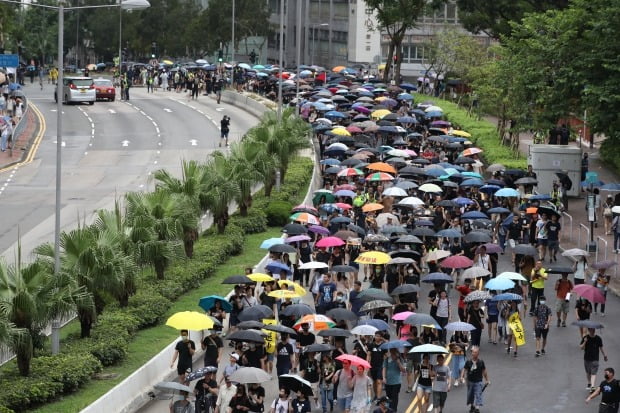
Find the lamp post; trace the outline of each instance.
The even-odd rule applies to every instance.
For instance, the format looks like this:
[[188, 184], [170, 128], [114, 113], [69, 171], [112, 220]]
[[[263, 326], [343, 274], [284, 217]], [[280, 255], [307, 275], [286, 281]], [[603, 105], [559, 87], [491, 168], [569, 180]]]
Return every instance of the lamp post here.
[[235, 42], [235, 0], [232, 0], [232, 19], [231, 24], [232, 28], [231, 39], [231, 62], [229, 63], [233, 64], [234, 62]]
[[282, 115], [282, 85], [283, 63], [284, 41], [284, 4], [285, 0], [280, 0], [280, 31], [279, 38], [280, 42], [279, 47], [279, 71], [278, 94], [277, 117], [278, 121], [281, 121]]
[[311, 24], [312, 32], [312, 46], [311, 61], [311, 65], [314, 65], [314, 59], [316, 43], [316, 38], [317, 36], [315, 32], [318, 27], [324, 27], [329, 26], [329, 23], [313, 23], [315, 24]]

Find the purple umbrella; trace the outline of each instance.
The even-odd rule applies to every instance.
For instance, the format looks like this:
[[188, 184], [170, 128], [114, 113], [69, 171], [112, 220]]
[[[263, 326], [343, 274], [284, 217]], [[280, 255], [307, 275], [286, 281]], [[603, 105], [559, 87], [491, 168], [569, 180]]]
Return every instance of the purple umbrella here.
[[608, 269], [619, 264], [615, 261], [609, 260], [604, 260], [594, 263], [591, 267], [595, 269]]
[[308, 241], [312, 239], [308, 236], [304, 234], [301, 235], [297, 235], [290, 237], [286, 238], [285, 241], [286, 243], [290, 243], [304, 241]]
[[351, 108], [357, 112], [365, 114], [369, 114], [371, 111], [371, 110], [363, 106], [355, 106]]
[[316, 225], [311, 225], [310, 227], [309, 225], [308, 231], [318, 234], [325, 235], [329, 235], [330, 233], [328, 229], [327, 228]]
[[494, 253], [501, 253], [503, 252], [502, 248], [498, 245], [493, 243], [487, 243], [482, 245], [486, 248], [487, 253], [491, 254]]
[[451, 123], [447, 121], [443, 120], [436, 120], [438, 121], [434, 121], [429, 124], [433, 127], [450, 127], [451, 125]]

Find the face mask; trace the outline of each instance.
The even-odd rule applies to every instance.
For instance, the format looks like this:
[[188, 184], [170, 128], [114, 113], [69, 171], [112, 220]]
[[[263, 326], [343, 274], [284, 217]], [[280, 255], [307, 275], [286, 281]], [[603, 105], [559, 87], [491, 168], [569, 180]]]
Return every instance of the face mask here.
[[186, 342], [189, 341], [189, 337], [187, 336], [181, 336], [181, 339]]
[[543, 305], [547, 302], [543, 300], [542, 300], [538, 302], [542, 305]]
[[338, 297], [337, 296], [337, 300], [341, 302], [344, 300], [344, 297], [340, 297], [342, 296]]
[[412, 274], [414, 272], [413, 269], [408, 269], [407, 273], [408, 272], [410, 274]]

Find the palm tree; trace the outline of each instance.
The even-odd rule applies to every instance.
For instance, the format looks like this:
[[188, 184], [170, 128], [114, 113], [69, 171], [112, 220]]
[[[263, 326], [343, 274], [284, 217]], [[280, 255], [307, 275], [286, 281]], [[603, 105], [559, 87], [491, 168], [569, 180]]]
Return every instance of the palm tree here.
[[277, 129], [276, 125], [272, 125], [261, 122], [260, 124], [250, 129], [246, 135], [246, 139], [242, 141], [242, 145], [252, 145], [258, 150], [262, 152], [266, 161], [263, 165], [262, 180], [265, 195], [269, 197], [275, 185], [277, 173], [279, 166], [279, 160], [276, 155], [277, 149], [277, 142], [274, 136]]
[[[199, 217], [201, 212], [206, 212], [201, 203], [201, 195], [202, 195], [207, 183], [208, 172], [204, 166], [193, 160], [189, 161], [183, 161], [182, 166], [183, 175], [181, 179], [174, 177], [166, 170], [159, 170], [155, 172], [154, 176], [157, 182], [156, 188], [168, 191], [179, 195], [191, 210], [195, 216], [194, 221], [187, 219], [187, 225], [183, 225], [183, 238], [185, 254], [188, 258], [193, 258], [193, 246], [199, 235], [198, 227], [199, 223]], [[185, 210], [184, 213], [189, 214], [190, 210]]]
[[129, 238], [136, 246], [137, 264], [142, 265], [152, 265], [154, 269], [158, 279], [164, 279], [165, 271], [172, 259], [181, 256], [180, 241], [183, 235], [183, 220], [185, 216], [182, 210], [184, 206], [172, 193], [162, 190], [157, 190], [147, 194], [135, 192], [126, 194], [126, 220], [131, 229]]
[[240, 197], [241, 192], [237, 183], [231, 179], [231, 175], [234, 168], [230, 158], [216, 151], [204, 167], [209, 171], [208, 180], [204, 191], [201, 195], [201, 205], [205, 206], [212, 215], [219, 233], [223, 233], [228, 222], [228, 211], [231, 203]]

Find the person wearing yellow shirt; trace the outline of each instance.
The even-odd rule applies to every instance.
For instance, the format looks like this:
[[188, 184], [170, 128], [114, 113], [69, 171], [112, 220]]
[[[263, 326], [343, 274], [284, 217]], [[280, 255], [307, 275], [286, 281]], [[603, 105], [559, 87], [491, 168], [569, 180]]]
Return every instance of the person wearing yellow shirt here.
[[548, 276], [545, 270], [542, 266], [542, 260], [537, 260], [532, 270], [530, 279], [531, 295], [531, 303], [529, 315], [533, 316], [538, 303], [540, 297], [544, 295], [544, 288], [545, 282]]

